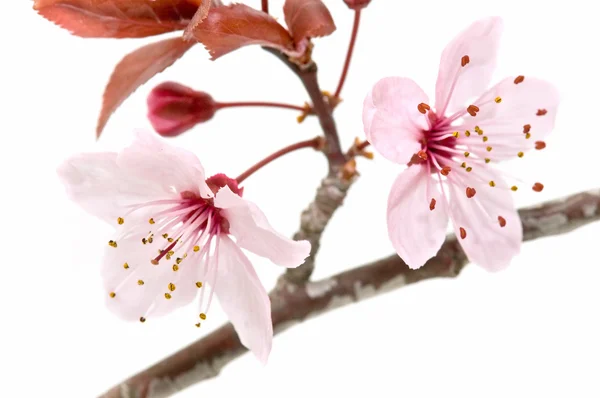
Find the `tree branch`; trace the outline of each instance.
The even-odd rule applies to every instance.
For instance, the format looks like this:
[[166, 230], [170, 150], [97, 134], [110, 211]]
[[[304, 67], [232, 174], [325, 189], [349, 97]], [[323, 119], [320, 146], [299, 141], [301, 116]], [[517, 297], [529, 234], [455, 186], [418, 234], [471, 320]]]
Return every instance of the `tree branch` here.
[[330, 170], [330, 176], [335, 175], [345, 163], [347, 159], [342, 151], [337, 129], [333, 115], [333, 110], [329, 103], [326, 101], [317, 79], [317, 65], [312, 61], [305, 65], [300, 66], [289, 59], [288, 56], [275, 49], [263, 47], [264, 50], [270, 52], [278, 58], [294, 72], [300, 79], [307, 91], [312, 102], [313, 110], [320, 122], [327, 144], [324, 152], [328, 158]]
[[344, 177], [341, 171], [348, 158], [342, 151], [338, 133], [333, 114], [333, 110], [328, 101], [326, 101], [317, 79], [317, 66], [312, 60], [306, 64], [299, 65], [290, 60], [288, 56], [275, 49], [263, 47], [264, 50], [271, 53], [277, 57], [297, 75], [306, 89], [312, 102], [312, 110], [319, 120], [326, 142], [324, 152], [328, 160], [329, 166], [329, 172], [327, 177], [323, 179], [313, 202], [302, 212], [300, 230], [293, 236], [295, 240], [308, 240], [311, 244], [311, 251], [309, 256], [302, 265], [294, 269], [288, 269], [281, 279], [280, 283], [302, 284], [307, 281], [314, 270], [315, 258], [320, 246], [321, 235], [337, 208], [341, 206], [353, 181]]
[[300, 229], [293, 237], [294, 240], [308, 240], [311, 244], [311, 251], [309, 256], [301, 266], [287, 269], [280, 280], [280, 284], [284, 283], [301, 284], [307, 281], [314, 270], [316, 255], [320, 247], [320, 240], [326, 226], [333, 216], [334, 213], [342, 204], [353, 181], [346, 180], [337, 175], [327, 177], [323, 179], [317, 191], [315, 198], [301, 214], [301, 220]]
[[[276, 334], [300, 322], [343, 306], [424, 280], [441, 277], [456, 277], [467, 263], [467, 259], [455, 237], [451, 236], [446, 241], [437, 255], [418, 270], [410, 270], [396, 254], [319, 281], [298, 285], [282, 283], [271, 293], [273, 325]], [[227, 324], [168, 358], [132, 377], [104, 394], [102, 398], [159, 398], [166, 397], [198, 382], [217, 376], [223, 367], [247, 351], [239, 341], [231, 325]], [[600, 189], [574, 195], [537, 206], [519, 210], [524, 229], [524, 240], [530, 240], [565, 233], [600, 219]]]

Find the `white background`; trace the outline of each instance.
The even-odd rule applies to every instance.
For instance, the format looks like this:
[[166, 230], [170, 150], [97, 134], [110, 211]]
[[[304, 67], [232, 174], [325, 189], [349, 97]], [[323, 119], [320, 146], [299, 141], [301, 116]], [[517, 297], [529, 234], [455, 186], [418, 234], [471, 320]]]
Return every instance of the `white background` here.
[[[225, 319], [216, 305], [201, 330], [196, 329], [193, 306], [161, 319], [150, 319], [145, 324], [121, 322], [104, 308], [99, 267], [110, 229], [68, 202], [54, 172], [58, 163], [75, 152], [127, 145], [135, 128], [147, 128], [145, 98], [151, 87], [165, 80], [175, 80], [210, 93], [220, 101], [263, 100], [302, 104], [306, 97], [298, 81], [272, 56], [257, 48], [246, 48], [212, 63], [201, 46], [195, 47], [183, 60], [142, 88], [116, 112], [99, 143], [95, 143], [94, 130], [104, 85], [118, 59], [149, 40], [85, 40], [74, 37], [36, 15], [29, 0], [10, 0], [4, 6], [1, 39], [0, 85], [2, 202], [0, 233], [2, 237], [0, 375], [2, 397], [91, 397], [218, 327]], [[249, 354], [227, 367], [218, 378], [193, 387], [176, 397], [262, 396], [269, 397], [405, 396], [410, 397], [600, 397], [600, 327], [598, 320], [600, 297], [599, 223], [563, 236], [527, 243], [507, 271], [495, 275], [470, 265], [458, 279], [429, 281], [349, 307], [294, 327], [276, 338], [268, 366], [264, 368]], [[489, 15], [503, 15], [505, 23], [497, 80], [508, 74], [536, 75], [556, 83], [563, 97], [555, 130], [545, 151], [530, 154], [508, 166], [525, 179], [543, 181], [547, 188], [540, 194], [519, 190], [516, 201], [525, 205], [600, 186], [597, 161], [600, 132], [597, 127], [600, 85], [597, 41], [600, 27], [590, 2], [443, 0], [416, 1], [374, 0], [363, 16], [353, 67], [336, 117], [345, 147], [362, 134], [361, 112], [364, 95], [378, 78], [395, 75], [411, 76], [432, 96], [439, 58], [444, 45], [459, 31], [478, 18]], [[211, 121], [174, 141], [195, 151], [209, 173], [224, 172], [234, 176], [265, 155], [285, 145], [320, 133], [315, 119], [298, 126], [293, 110], [225, 109]], [[361, 176], [324, 236], [315, 277], [323, 277], [393, 252], [385, 228], [385, 207], [389, 188], [399, 169], [380, 157], [373, 161], [359, 160]], [[291, 235], [327, 166], [319, 154], [309, 150], [291, 155], [247, 180], [245, 196], [259, 204], [277, 229]], [[324, 88], [334, 90], [344, 57], [353, 17], [341, 0], [326, 0], [339, 29], [332, 37], [316, 41], [315, 54]], [[265, 285], [270, 288], [281, 270], [252, 256]], [[283, 0], [272, 1], [271, 9], [280, 17]], [[245, 2], [258, 7], [259, 0]]]

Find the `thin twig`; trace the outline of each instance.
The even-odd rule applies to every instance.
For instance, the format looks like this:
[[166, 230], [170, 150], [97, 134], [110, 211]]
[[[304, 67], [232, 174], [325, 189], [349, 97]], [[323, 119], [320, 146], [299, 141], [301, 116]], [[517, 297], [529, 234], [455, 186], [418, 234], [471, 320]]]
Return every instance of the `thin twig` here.
[[285, 155], [297, 150], [307, 148], [319, 149], [322, 146], [323, 138], [319, 136], [309, 140], [307, 140], [295, 143], [285, 147], [273, 153], [255, 164], [248, 169], [237, 177], [236, 181], [240, 184], [246, 179], [260, 169], [275, 160]]
[[330, 175], [338, 173], [345, 163], [347, 159], [342, 151], [336, 125], [332, 113], [332, 109], [328, 102], [326, 101], [317, 79], [317, 65], [312, 61], [307, 65], [301, 67], [288, 59], [287, 55], [283, 54], [275, 49], [264, 47], [263, 49], [275, 55], [297, 75], [306, 89], [312, 102], [312, 108], [320, 123], [324, 135], [326, 139], [326, 147], [324, 151], [328, 159], [330, 168]]
[[[402, 260], [395, 254], [382, 259], [319, 281], [300, 286], [282, 283], [271, 294], [273, 323], [275, 333], [279, 333], [286, 329], [315, 316], [328, 312], [340, 307], [421, 281], [436, 278], [457, 276], [467, 263], [467, 259], [454, 236], [447, 239], [436, 257], [427, 262], [425, 266], [417, 270], [410, 270]], [[101, 398], [164, 398], [201, 381], [217, 376], [223, 367], [246, 351], [239, 341], [231, 325], [227, 324], [168, 358], [132, 377], [105, 393]], [[600, 219], [600, 188], [545, 203], [535, 207], [521, 210], [520, 214], [524, 230], [524, 240], [530, 240], [565, 233]]]
[[345, 61], [344, 65], [337, 88], [333, 97], [339, 99], [342, 90], [348, 73], [355, 45], [359, 27], [360, 21], [361, 12], [360, 8], [355, 10], [355, 15], [351, 37]]
[[302, 112], [307, 112], [311, 110], [304, 106], [300, 106], [296, 105], [280, 103], [264, 102], [220, 102], [216, 104], [218, 109], [238, 107], [267, 107], [280, 108], [294, 110]]

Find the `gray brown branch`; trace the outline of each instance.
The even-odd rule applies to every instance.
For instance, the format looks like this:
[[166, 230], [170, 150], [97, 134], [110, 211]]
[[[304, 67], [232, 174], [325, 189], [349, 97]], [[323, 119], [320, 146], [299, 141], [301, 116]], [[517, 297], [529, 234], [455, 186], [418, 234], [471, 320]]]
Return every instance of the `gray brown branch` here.
[[352, 182], [338, 176], [331, 176], [323, 179], [317, 191], [315, 198], [301, 214], [301, 219], [300, 230], [292, 237], [296, 240], [308, 240], [311, 244], [311, 251], [309, 256], [301, 266], [288, 269], [282, 277], [281, 283], [301, 284], [307, 281], [314, 270], [316, 254], [320, 247], [320, 241], [323, 231], [335, 212], [342, 204], [350, 187]]
[[325, 98], [318, 82], [317, 74], [318, 68], [316, 64], [312, 60], [306, 64], [301, 66], [291, 61], [288, 56], [273, 48], [263, 47], [264, 50], [274, 55], [282, 61], [300, 80], [304, 86], [312, 102], [312, 108], [319, 121], [326, 140], [326, 147], [324, 151], [328, 159], [330, 171], [330, 175], [335, 175], [347, 160], [345, 155], [342, 150], [336, 125], [333, 115], [333, 109]]
[[[453, 235], [447, 239], [437, 255], [419, 270], [410, 270], [396, 254], [382, 259], [341, 273], [325, 279], [300, 285], [281, 283], [271, 294], [274, 329], [276, 334], [296, 324], [343, 306], [424, 280], [441, 277], [456, 277], [467, 263], [467, 259]], [[166, 397], [198, 382], [217, 376], [223, 367], [247, 351], [239, 341], [231, 325], [227, 324], [205, 337], [118, 385], [103, 395], [104, 398], [157, 398]], [[520, 210], [524, 231], [524, 239], [528, 240], [565, 233], [600, 219], [600, 189], [581, 193], [533, 207]]]
[[328, 176], [323, 180], [318, 190], [314, 201], [302, 212], [300, 230], [293, 236], [297, 240], [307, 239], [311, 244], [311, 250], [310, 255], [300, 267], [293, 269], [288, 269], [281, 279], [281, 283], [303, 284], [308, 281], [314, 269], [316, 255], [320, 247], [320, 239], [324, 229], [333, 216], [336, 209], [340, 207], [352, 182], [352, 178], [344, 175], [343, 167], [349, 159], [342, 151], [336, 124], [333, 115], [333, 109], [325, 98], [318, 82], [317, 73], [317, 65], [312, 60], [301, 66], [291, 61], [288, 56], [275, 49], [264, 47], [265, 51], [270, 52], [283, 62], [300, 80], [304, 86], [312, 102], [312, 109], [318, 119], [322, 129], [326, 144], [323, 151], [327, 158], [329, 166]]

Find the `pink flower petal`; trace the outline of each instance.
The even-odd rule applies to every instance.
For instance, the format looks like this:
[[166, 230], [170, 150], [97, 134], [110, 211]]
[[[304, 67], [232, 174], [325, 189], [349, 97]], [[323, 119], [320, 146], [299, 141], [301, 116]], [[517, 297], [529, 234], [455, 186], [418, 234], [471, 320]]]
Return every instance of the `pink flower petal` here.
[[295, 241], [282, 235], [272, 228], [263, 212], [253, 203], [243, 199], [231, 191], [230, 187], [226, 186], [218, 191], [215, 198], [215, 206], [224, 209], [222, 213], [228, 221], [230, 226], [230, 232], [235, 238], [238, 246], [270, 260], [274, 263], [285, 267], [294, 268], [302, 264], [310, 252], [311, 246], [308, 241]]
[[[392, 187], [388, 201], [387, 220], [389, 237], [396, 251], [409, 267], [415, 269], [420, 267], [438, 252], [444, 240], [448, 218], [446, 203], [436, 186], [432, 182], [432, 178], [426, 166], [415, 165], [410, 167], [399, 175]], [[432, 199], [435, 199], [435, 207], [431, 211]]]
[[[496, 172], [484, 166], [473, 167], [473, 172], [467, 173], [463, 168], [454, 168], [450, 174], [450, 214], [454, 224], [454, 229], [465, 252], [471, 261], [491, 271], [498, 271], [508, 266], [513, 257], [519, 253], [523, 236], [521, 221], [513, 203], [510, 189]], [[467, 187], [475, 188], [476, 194], [472, 198], [468, 198], [465, 192]], [[466, 237], [462, 240], [460, 228], [464, 229]], [[503, 228], [499, 216], [506, 222]], [[494, 181], [494, 187], [489, 186], [490, 181]]]
[[66, 188], [67, 193], [70, 198], [88, 212], [110, 223], [116, 223], [117, 218], [123, 215], [126, 211], [125, 207], [134, 203], [140, 203], [153, 200], [163, 192], [160, 186], [150, 184], [127, 173], [117, 166], [117, 153], [91, 153], [76, 155], [68, 159], [60, 165], [57, 171], [59, 177]]
[[497, 51], [502, 28], [502, 20], [497, 17], [490, 17], [474, 23], [451, 41], [442, 53], [439, 72], [436, 85], [436, 113], [440, 116], [453, 113], [462, 108], [467, 108], [469, 99], [474, 99], [488, 88], [495, 67]]
[[[478, 105], [480, 110], [474, 118], [467, 118], [461, 129], [473, 131], [474, 126], [478, 126], [483, 131], [483, 135], [479, 137], [473, 135], [469, 138], [464, 137], [459, 140], [460, 144], [468, 145], [469, 149], [480, 157], [487, 157], [493, 160], [503, 160], [512, 158], [517, 156], [519, 152], [523, 152], [533, 149], [538, 141], [544, 140], [553, 129], [560, 99], [557, 89], [551, 84], [543, 80], [530, 77], [525, 77], [523, 81], [513, 76], [504, 80], [490, 89], [474, 103]], [[485, 144], [482, 140], [484, 136], [487, 137]], [[486, 151], [488, 146], [492, 147], [491, 151]]]
[[205, 182], [204, 171], [196, 156], [188, 151], [170, 146], [163, 140], [151, 133], [138, 133], [132, 145], [119, 153], [86, 153], [73, 156], [60, 165], [57, 172], [67, 191], [68, 196], [86, 211], [111, 223], [128, 211], [128, 206], [160, 199], [171, 199], [180, 198], [180, 192], [190, 191], [205, 197], [212, 197], [213, 193]]
[[195, 154], [183, 149], [168, 144], [166, 140], [151, 132], [142, 131], [137, 133], [134, 142], [120, 153], [117, 162], [122, 169], [148, 182], [162, 186], [164, 191], [170, 193], [178, 193], [189, 191], [206, 198], [214, 195], [206, 183], [204, 169]]
[[270, 300], [267, 293], [262, 285], [249, 260], [228, 236], [223, 235], [219, 237], [218, 248], [219, 252], [218, 281], [215, 287], [215, 293], [222, 307], [236, 330], [242, 344], [252, 351], [257, 358], [265, 365], [271, 350], [273, 335]]
[[[134, 224], [133, 228], [121, 228], [120, 234], [115, 239], [117, 247], [107, 246], [103, 260], [102, 273], [107, 300], [107, 305], [110, 310], [121, 318], [130, 321], [138, 321], [142, 317], [159, 316], [170, 312], [191, 302], [197, 294], [198, 289], [195, 285], [199, 268], [196, 258], [187, 258], [178, 265], [178, 270], [174, 271], [172, 266], [176, 260], [167, 261], [163, 260], [157, 265], [151, 264], [151, 259], [155, 258], [159, 249], [165, 248], [160, 234], [165, 231], [157, 230], [154, 235], [153, 242], [144, 244], [141, 239], [148, 237], [148, 222]], [[134, 221], [129, 218], [124, 226], [130, 224]], [[171, 283], [175, 286], [174, 290], [168, 288]], [[111, 293], [115, 293], [113, 298]]]
[[419, 141], [422, 137], [422, 132], [428, 125], [425, 115], [419, 112], [418, 107], [421, 103], [428, 104], [428, 97], [423, 91], [413, 80], [399, 77], [389, 77], [380, 80], [364, 100], [363, 117], [364, 128], [367, 138], [377, 151], [391, 161], [402, 164], [407, 164], [413, 155], [421, 149], [421, 145]]

